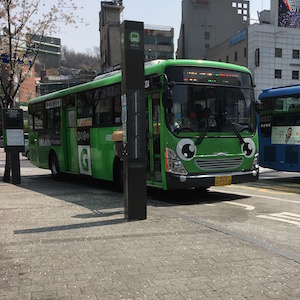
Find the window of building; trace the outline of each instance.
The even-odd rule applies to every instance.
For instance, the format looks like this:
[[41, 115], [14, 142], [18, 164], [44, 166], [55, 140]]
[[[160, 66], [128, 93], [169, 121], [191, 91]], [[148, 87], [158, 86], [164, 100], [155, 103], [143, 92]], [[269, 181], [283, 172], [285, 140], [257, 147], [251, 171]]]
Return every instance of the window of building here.
[[205, 49], [209, 49], [210, 47], [210, 45], [209, 44], [205, 44]]
[[293, 50], [293, 59], [299, 59], [300, 50]]
[[244, 51], [244, 58], [248, 57], [247, 56], [247, 48], [245, 46]]
[[234, 54], [234, 61], [236, 62], [238, 59], [238, 53], [236, 51]]
[[227, 54], [226, 59], [226, 63], [229, 63], [229, 56]]
[[282, 70], [276, 69], [275, 70], [275, 78], [280, 79], [282, 78]]
[[157, 38], [156, 36], [146, 35], [144, 37], [144, 44], [151, 44], [156, 45], [157, 43]]
[[207, 32], [207, 30], [204, 34], [204, 39], [209, 40], [210, 38], [210, 32]]
[[173, 43], [173, 38], [171, 37], [158, 36], [157, 39], [157, 44], [160, 45], [164, 45], [171, 46]]
[[164, 59], [173, 59], [174, 55], [173, 57], [173, 52], [162, 51], [158, 51], [157, 54], [157, 58]]
[[255, 65], [256, 67], [260, 66], [260, 48], [257, 48], [255, 51]]
[[275, 48], [275, 57], [282, 57], [282, 48]]
[[292, 71], [292, 79], [295, 80], [299, 80], [299, 71], [294, 71], [296, 70]]

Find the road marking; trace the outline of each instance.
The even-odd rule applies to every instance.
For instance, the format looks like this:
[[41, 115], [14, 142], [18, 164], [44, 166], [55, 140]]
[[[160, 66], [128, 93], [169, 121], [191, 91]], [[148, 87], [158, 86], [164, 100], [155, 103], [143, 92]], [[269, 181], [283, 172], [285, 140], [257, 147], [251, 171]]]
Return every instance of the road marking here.
[[300, 227], [300, 215], [298, 214], [291, 213], [287, 212], [283, 212], [281, 213], [277, 213], [265, 215], [259, 215], [256, 217], [267, 219], [284, 222], [287, 223], [291, 224], [296, 225], [299, 227]]
[[253, 210], [256, 208], [253, 206], [244, 204], [227, 201], [225, 201], [223, 202], [229, 204], [233, 205], [240, 206], [245, 208], [245, 210]]
[[[264, 195], [252, 194], [245, 193], [234, 191], [233, 192], [234, 187], [230, 186], [227, 186], [232, 189], [232, 191], [224, 189], [212, 187], [209, 189], [216, 192], [227, 193], [233, 193], [237, 195], [249, 197], [254, 197], [266, 199], [279, 201], [293, 203], [300, 204], [300, 201], [298, 200], [290, 200], [279, 198]], [[249, 187], [239, 186], [239, 189], [248, 189], [258, 191], [265, 192], [265, 191], [261, 189], [259, 191], [257, 188]], [[282, 195], [286, 193], [284, 193], [276, 192], [278, 193], [273, 193], [275, 194]]]

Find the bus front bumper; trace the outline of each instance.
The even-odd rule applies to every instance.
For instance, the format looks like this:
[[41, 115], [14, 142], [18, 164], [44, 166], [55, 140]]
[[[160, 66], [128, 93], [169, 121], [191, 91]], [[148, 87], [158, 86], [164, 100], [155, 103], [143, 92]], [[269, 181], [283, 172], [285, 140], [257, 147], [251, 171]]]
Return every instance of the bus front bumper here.
[[199, 188], [207, 188], [211, 186], [216, 186], [216, 178], [224, 177], [231, 178], [231, 184], [243, 183], [252, 182], [256, 182], [259, 177], [259, 169], [254, 170], [223, 173], [214, 173], [202, 175], [181, 175], [169, 173], [166, 173], [167, 189], [174, 189]]

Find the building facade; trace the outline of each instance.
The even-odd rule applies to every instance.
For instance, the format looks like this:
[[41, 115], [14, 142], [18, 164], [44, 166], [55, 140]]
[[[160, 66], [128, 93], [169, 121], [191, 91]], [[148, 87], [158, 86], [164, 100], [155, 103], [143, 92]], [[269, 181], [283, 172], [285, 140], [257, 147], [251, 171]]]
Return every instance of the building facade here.
[[101, 69], [104, 71], [116, 65], [120, 65], [121, 61], [121, 55], [120, 32], [120, 15], [124, 8], [121, 1], [101, 1], [101, 10], [99, 13], [99, 20], [100, 42], [100, 61]]
[[283, 0], [272, 0], [270, 10], [266, 10], [259, 13], [259, 22], [249, 25], [248, 28], [238, 32], [225, 41], [206, 51], [206, 58], [210, 60], [220, 61], [242, 65], [248, 67], [253, 75], [255, 87], [255, 97], [257, 98], [263, 89], [280, 86], [299, 84], [300, 72], [300, 0], [295, 0], [288, 5]]
[[249, 1], [237, 0], [182, 0], [182, 21], [178, 43], [177, 58], [183, 58], [206, 59], [206, 51], [211, 48], [222, 43], [238, 32], [244, 30], [247, 26], [249, 22]]
[[248, 67], [248, 42], [247, 31], [248, 30], [244, 29], [231, 37], [227, 40], [222, 43], [215, 46], [211, 48], [206, 51], [206, 59], [209, 60], [217, 61], [236, 64]]
[[248, 29], [248, 67], [251, 71], [254, 77], [255, 87], [256, 98], [262, 90], [266, 88], [287, 85], [299, 84], [300, 60], [300, 0], [291, 2], [292, 5], [288, 8], [282, 0], [271, 0], [270, 22], [262, 22], [250, 25]]
[[144, 45], [145, 61], [156, 59], [174, 59], [174, 28], [170, 27], [162, 26], [148, 25], [144, 25]]
[[[120, 15], [125, 8], [122, 4], [122, 1], [113, 0], [111, 1], [101, 1], [101, 10], [99, 14], [100, 47], [100, 60], [101, 70], [104, 72], [120, 67], [121, 61], [121, 54], [120, 31], [121, 30]], [[174, 59], [174, 28], [165, 26], [155, 25], [144, 25], [144, 51], [145, 61], [157, 59]]]

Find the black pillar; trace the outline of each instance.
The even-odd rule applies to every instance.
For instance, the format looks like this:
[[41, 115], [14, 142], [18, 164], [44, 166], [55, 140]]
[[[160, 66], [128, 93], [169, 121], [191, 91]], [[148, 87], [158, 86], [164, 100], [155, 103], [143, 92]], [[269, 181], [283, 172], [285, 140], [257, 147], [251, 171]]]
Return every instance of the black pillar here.
[[144, 26], [142, 22], [124, 21], [121, 30], [121, 42], [122, 58], [121, 62], [122, 70], [122, 112], [123, 134], [123, 145], [124, 149], [123, 162], [124, 181], [125, 211], [125, 217], [129, 220], [145, 220], [147, 216], [146, 207], [147, 192], [146, 187], [146, 120], [144, 80]]

